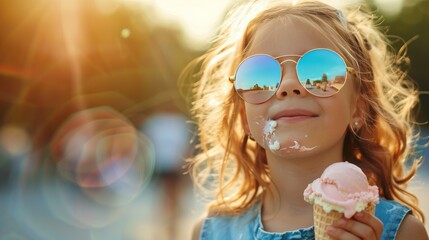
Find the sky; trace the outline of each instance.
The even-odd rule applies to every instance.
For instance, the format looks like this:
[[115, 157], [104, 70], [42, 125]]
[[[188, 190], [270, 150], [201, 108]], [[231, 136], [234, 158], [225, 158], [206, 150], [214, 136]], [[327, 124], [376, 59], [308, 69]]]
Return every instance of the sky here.
[[[211, 40], [217, 31], [217, 28], [221, 22], [226, 12], [236, 0], [152, 0], [128, 0], [142, 3], [142, 4], [151, 8], [156, 12], [157, 17], [156, 21], [161, 21], [167, 24], [172, 24], [176, 25], [182, 29], [184, 33], [185, 41], [190, 47], [198, 49], [203, 49], [209, 45]], [[383, 14], [390, 15], [395, 15], [400, 11], [405, 3], [405, 0], [374, 0]], [[331, 3], [334, 5], [341, 4], [348, 2], [355, 2], [360, 0], [327, 0], [326, 2]], [[412, 2], [417, 2], [413, 0]]]

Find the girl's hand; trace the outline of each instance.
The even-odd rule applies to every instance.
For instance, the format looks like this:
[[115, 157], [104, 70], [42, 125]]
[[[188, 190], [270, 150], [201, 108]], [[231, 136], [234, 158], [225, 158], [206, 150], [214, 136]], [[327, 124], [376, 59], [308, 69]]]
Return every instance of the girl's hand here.
[[351, 240], [358, 239], [373, 240], [377, 240], [381, 239], [382, 234], [383, 230], [383, 223], [379, 219], [372, 215], [368, 213], [363, 211], [355, 214], [351, 219], [342, 218], [338, 220], [331, 226], [327, 230], [328, 235], [335, 239], [346, 239]]

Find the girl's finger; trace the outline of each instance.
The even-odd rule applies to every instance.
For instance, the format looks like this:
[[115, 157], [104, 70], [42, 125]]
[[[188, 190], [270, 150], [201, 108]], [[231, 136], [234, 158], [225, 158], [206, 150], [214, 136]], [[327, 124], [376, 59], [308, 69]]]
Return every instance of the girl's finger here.
[[341, 240], [339, 239], [356, 240], [360, 240], [360, 238], [345, 230], [344, 229], [335, 227], [333, 225], [329, 227], [328, 226], [327, 233], [332, 239]]
[[[377, 239], [376, 234], [372, 227], [364, 223], [351, 219], [341, 218], [333, 224], [334, 227], [349, 233], [355, 236], [359, 239], [365, 239], [370, 240]], [[344, 238], [347, 239], [349, 238]]]
[[367, 212], [364, 211], [357, 213], [352, 218], [358, 221], [371, 227], [375, 233], [377, 239], [381, 239], [382, 234], [383, 230], [383, 223], [377, 218], [373, 215]]

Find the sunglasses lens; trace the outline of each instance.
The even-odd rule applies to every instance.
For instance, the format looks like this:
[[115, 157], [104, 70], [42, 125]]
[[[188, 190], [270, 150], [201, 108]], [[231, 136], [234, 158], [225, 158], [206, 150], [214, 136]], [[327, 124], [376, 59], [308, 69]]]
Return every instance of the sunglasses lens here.
[[235, 78], [235, 88], [240, 97], [249, 103], [255, 104], [265, 102], [274, 95], [279, 85], [281, 77], [281, 68], [279, 63], [273, 58], [267, 55], [255, 55], [248, 58], [241, 63], [237, 70]]
[[306, 53], [299, 61], [297, 67], [297, 72], [299, 80], [306, 90], [312, 94], [319, 97], [328, 97], [333, 95], [340, 91], [341, 88], [345, 85], [346, 77], [346, 64], [340, 55], [328, 49], [317, 49]]

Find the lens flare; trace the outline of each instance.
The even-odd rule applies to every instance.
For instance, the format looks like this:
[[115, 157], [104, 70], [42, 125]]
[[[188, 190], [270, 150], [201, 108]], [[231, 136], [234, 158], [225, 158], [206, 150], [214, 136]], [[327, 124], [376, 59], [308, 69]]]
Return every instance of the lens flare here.
[[127, 204], [137, 196], [150, 180], [154, 169], [154, 152], [152, 144], [149, 139], [132, 126], [122, 115], [105, 108], [95, 108], [75, 114], [63, 124], [53, 140], [51, 146], [52, 157], [57, 164], [58, 174], [65, 180], [78, 185], [91, 198], [102, 204], [110, 206], [116, 206]]

